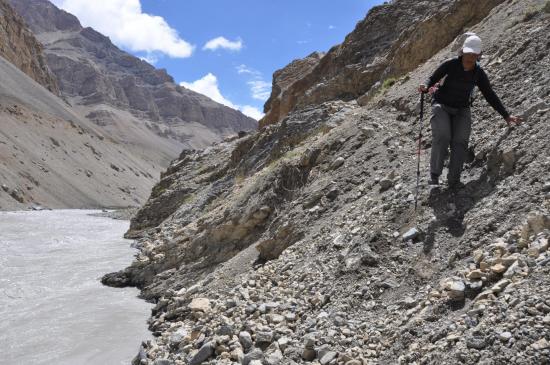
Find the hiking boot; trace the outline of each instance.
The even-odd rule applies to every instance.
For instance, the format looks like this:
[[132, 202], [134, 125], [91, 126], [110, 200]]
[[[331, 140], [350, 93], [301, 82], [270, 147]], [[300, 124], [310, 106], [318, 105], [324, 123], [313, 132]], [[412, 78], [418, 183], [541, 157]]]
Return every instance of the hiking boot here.
[[428, 183], [429, 185], [434, 186], [438, 186], [439, 184], [439, 175], [435, 174], [431, 173], [433, 174], [430, 174], [430, 179]]

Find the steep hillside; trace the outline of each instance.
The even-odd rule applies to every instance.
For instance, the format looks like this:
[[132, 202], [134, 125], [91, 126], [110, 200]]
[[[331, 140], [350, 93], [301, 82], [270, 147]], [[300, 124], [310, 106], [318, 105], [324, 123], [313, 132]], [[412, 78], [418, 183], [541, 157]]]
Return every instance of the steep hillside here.
[[35, 38], [31, 31], [27, 27], [24, 22], [6, 2], [3, 0], [0, 3], [0, 55], [12, 63], [29, 76], [55, 94], [59, 94], [57, 81], [48, 68], [42, 52], [42, 46]]
[[222, 106], [203, 96], [178, 87], [164, 70], [159, 70], [119, 50], [105, 37], [89, 28], [83, 28], [75, 17], [58, 9], [46, 0], [20, 0], [11, 2], [25, 17], [30, 26], [47, 45], [45, 49], [6, 0], [0, 0], [0, 128], [0, 209], [23, 209], [38, 205], [53, 208], [78, 208], [140, 205], [145, 201], [160, 172], [184, 149], [202, 148], [238, 131], [255, 128], [256, 122], [236, 111]]
[[242, 130], [256, 129], [257, 122], [236, 110], [221, 105], [204, 96], [176, 85], [172, 77], [164, 70], [158, 69], [114, 46], [108, 38], [91, 28], [83, 28], [76, 17], [59, 9], [47, 0], [11, 0], [12, 5], [25, 20], [40, 41], [44, 44], [46, 60], [50, 68], [56, 76], [63, 94], [74, 104], [83, 107], [96, 107], [91, 112], [105, 105], [130, 112], [136, 117], [148, 122], [152, 129], [162, 135], [167, 135], [191, 146], [204, 147], [203, 141], [210, 143]]
[[[335, 99], [350, 101], [370, 92], [376, 92], [379, 86], [378, 81], [392, 77], [401, 76], [432, 56], [436, 52], [450, 42], [464, 29], [473, 25], [485, 17], [494, 6], [500, 4], [504, 0], [460, 0], [444, 1], [435, 6], [433, 2], [421, 1], [396, 0], [372, 9], [364, 20], [358, 23], [354, 31], [348, 35], [343, 43], [334, 47], [325, 55], [314, 59], [310, 56], [302, 61], [309, 64], [308, 70], [296, 69], [297, 73], [293, 81], [278, 88], [280, 76], [287, 74], [286, 70], [274, 74], [272, 95], [264, 107], [265, 116], [260, 122], [260, 126], [279, 122], [291, 111]], [[287, 68], [295, 68], [293, 62]]]
[[80, 116], [63, 101], [24, 74], [12, 64], [0, 57], [0, 179], [0, 210], [22, 209], [37, 205], [53, 208], [125, 207], [139, 205], [145, 200], [161, 169], [181, 149], [179, 144], [154, 135], [129, 115], [119, 115], [136, 136], [141, 135], [143, 139], [142, 143], [122, 144], [91, 121]]
[[[383, 71], [373, 81], [384, 85], [362, 100], [311, 102], [288, 114], [281, 123], [268, 125], [258, 132], [215, 145], [204, 151], [185, 151], [163, 174], [147, 203], [133, 219], [127, 236], [138, 237], [139, 254], [129, 268], [103, 277], [105, 284], [141, 286], [143, 297], [156, 303], [149, 325], [156, 338], [144, 343], [134, 364], [376, 364], [542, 364], [550, 362], [550, 295], [548, 239], [550, 235], [550, 155], [548, 126], [550, 87], [550, 5], [547, 0], [503, 1], [475, 22], [467, 16], [453, 23], [474, 2], [455, 0], [431, 10], [433, 3], [401, 0], [371, 11], [362, 26], [369, 29], [380, 22], [373, 16], [399, 5], [404, 12], [424, 6], [433, 22], [448, 19], [455, 34], [439, 35], [440, 28], [422, 28], [426, 17], [408, 18], [411, 29], [426, 29], [420, 33], [404, 33], [394, 48], [427, 42], [434, 48], [399, 70], [400, 78], [386, 83]], [[527, 122], [511, 129], [479, 96], [475, 104], [471, 155], [463, 175], [465, 186], [457, 191], [443, 187], [430, 189], [425, 185], [431, 134], [425, 118], [421, 157], [422, 180], [419, 211], [414, 211], [419, 96], [416, 89], [441, 61], [453, 54], [453, 40], [467, 30], [478, 33], [485, 42], [483, 64], [498, 94], [511, 112], [523, 115]], [[379, 60], [388, 53], [385, 45], [371, 57]], [[386, 27], [397, 26], [404, 20], [388, 17]], [[345, 74], [354, 57], [334, 71]], [[312, 66], [308, 61], [291, 66], [302, 71]], [[430, 42], [437, 37], [442, 38], [440, 46]], [[310, 98], [296, 91], [296, 97]], [[366, 80], [365, 91], [373, 85]]]

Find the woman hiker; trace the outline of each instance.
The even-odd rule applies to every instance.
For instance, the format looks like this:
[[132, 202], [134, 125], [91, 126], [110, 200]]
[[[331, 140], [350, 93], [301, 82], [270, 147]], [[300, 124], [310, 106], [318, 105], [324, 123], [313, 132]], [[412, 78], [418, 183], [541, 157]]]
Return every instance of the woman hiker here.
[[[477, 86], [488, 103], [505, 119], [508, 124], [518, 124], [523, 120], [519, 117], [510, 115], [498, 97], [492, 89], [486, 73], [477, 63], [480, 58], [482, 50], [481, 39], [474, 34], [465, 39], [460, 56], [443, 62], [425, 83], [420, 85], [418, 90], [422, 93], [433, 92], [431, 127], [432, 127], [432, 141], [430, 165], [430, 185], [439, 185], [439, 178], [443, 169], [443, 164], [450, 145], [451, 152], [447, 178], [450, 189], [461, 187], [460, 178], [463, 164], [466, 157], [471, 127], [470, 97], [474, 87]], [[440, 80], [445, 77], [444, 82], [438, 87], [434, 87]]]

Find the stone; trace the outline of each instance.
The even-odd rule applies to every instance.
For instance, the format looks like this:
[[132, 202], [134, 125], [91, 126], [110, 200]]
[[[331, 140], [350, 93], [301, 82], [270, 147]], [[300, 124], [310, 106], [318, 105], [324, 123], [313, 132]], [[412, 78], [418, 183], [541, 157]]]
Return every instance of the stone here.
[[480, 270], [485, 271], [489, 270], [490, 266], [488, 262], [484, 261], [481, 261], [479, 264], [479, 266]]
[[543, 237], [539, 237], [529, 245], [530, 250], [531, 249], [535, 249], [540, 253], [542, 253], [548, 250], [548, 246], [549, 247], [547, 238]]
[[232, 336], [234, 332], [234, 330], [233, 326], [227, 324], [223, 324], [225, 325], [220, 326], [216, 333], [221, 336]]
[[418, 304], [418, 300], [415, 299], [415, 298], [408, 296], [402, 302], [404, 307], [409, 309], [414, 307]]
[[544, 338], [541, 338], [541, 339], [532, 344], [531, 345], [532, 348], [536, 350], [542, 350], [549, 349], [550, 347], [550, 342]]
[[239, 347], [230, 352], [230, 357], [231, 359], [239, 363], [242, 363], [244, 358], [244, 353], [240, 347]]
[[491, 299], [489, 298], [494, 297], [493, 292], [492, 290], [485, 290], [477, 295], [475, 299], [475, 302]]
[[499, 293], [503, 291], [511, 282], [509, 279], [502, 279], [494, 285], [491, 289], [494, 293]]
[[200, 348], [200, 349], [189, 361], [189, 365], [198, 365], [205, 361], [209, 358], [214, 355], [214, 351], [215, 349], [214, 345], [210, 342], [209, 342], [205, 344]]
[[337, 352], [331, 351], [329, 351], [320, 358], [320, 364], [323, 365], [327, 365], [338, 356]]
[[404, 233], [402, 237], [403, 241], [414, 240], [421, 234], [421, 232], [418, 228], [414, 227], [410, 229], [405, 233]]
[[280, 365], [283, 359], [283, 355], [280, 348], [279, 347], [278, 342], [274, 342], [265, 350], [265, 354], [264, 365]]
[[387, 179], [389, 178], [385, 178], [381, 180], [380, 179], [379, 185], [380, 183], [380, 191], [382, 192], [387, 190], [392, 187], [394, 183], [393, 180]]
[[490, 268], [492, 272], [496, 273], [497, 274], [501, 274], [505, 272], [506, 271], [506, 267], [502, 264], [501, 263], [497, 263]]
[[482, 261], [485, 256], [485, 254], [483, 251], [483, 250], [478, 249], [473, 252], [474, 263], [478, 264]]
[[449, 298], [456, 301], [464, 299], [464, 297], [465, 285], [463, 281], [455, 279], [449, 279], [444, 282], [443, 287], [445, 290]]
[[245, 365], [250, 365], [254, 360], [259, 361], [261, 362], [264, 358], [264, 354], [262, 350], [258, 348], [255, 348], [245, 354], [242, 364]]
[[363, 137], [368, 138], [373, 137], [375, 134], [375, 129], [371, 127], [361, 126], [360, 129], [360, 131]]
[[256, 343], [271, 343], [273, 340], [274, 335], [272, 331], [259, 331], [257, 332], [256, 333]]
[[286, 337], [282, 337], [277, 340], [280, 350], [284, 352], [287, 347], [289, 346], [290, 340]]
[[334, 170], [340, 167], [345, 163], [345, 159], [342, 157], [338, 157], [331, 163], [330, 168], [332, 170]]
[[509, 279], [517, 275], [520, 275], [523, 271], [522, 267], [520, 266], [519, 261], [515, 261], [506, 271], [503, 275], [504, 278], [508, 278]]
[[507, 331], [499, 333], [499, 339], [503, 342], [508, 342], [512, 337], [512, 333], [511, 333]]
[[206, 298], [194, 298], [188, 306], [191, 311], [196, 312], [207, 312], [211, 309], [210, 304], [210, 300]]
[[316, 340], [314, 336], [312, 335], [306, 335], [304, 338], [304, 347], [309, 348], [314, 348]]
[[25, 201], [24, 197], [20, 189], [16, 188], [9, 193], [11, 197], [20, 203], [24, 203]]
[[302, 353], [302, 358], [307, 361], [313, 361], [316, 357], [316, 353], [315, 349], [305, 347]]
[[474, 281], [470, 281], [468, 286], [469, 286], [470, 289], [476, 291], [480, 290], [483, 286], [483, 281], [481, 280], [472, 280]]
[[294, 313], [288, 313], [284, 315], [286, 316], [285, 317], [286, 321], [291, 322], [297, 321], [296, 320], [296, 314]]
[[187, 330], [183, 329], [185, 328], [179, 328], [175, 333], [171, 335], [169, 340], [171, 346], [178, 346], [179, 344], [188, 334]]
[[360, 360], [350, 360], [346, 362], [345, 365], [363, 365], [363, 362]]
[[550, 229], [550, 216], [546, 214], [537, 213], [533, 212], [528, 215], [527, 222], [522, 228], [521, 233], [521, 240], [525, 246], [531, 235], [536, 235], [541, 232], [545, 229]]
[[285, 319], [285, 317], [281, 315], [277, 314], [268, 314], [267, 316], [268, 322], [275, 324], [277, 324], [283, 322]]
[[538, 258], [539, 254], [540, 256], [540, 252], [537, 248], [533, 247], [532, 247], [527, 250], [527, 255], [532, 258]]
[[173, 365], [175, 364], [171, 361], [167, 359], [158, 359], [154, 361], [153, 365]]
[[469, 280], [474, 280], [479, 279], [483, 276], [483, 272], [480, 270], [473, 270], [466, 275]]
[[513, 253], [515, 254], [508, 255], [501, 258], [501, 263], [508, 268], [515, 262], [519, 259], [519, 254], [517, 253]]
[[245, 350], [247, 350], [253, 346], [253, 343], [251, 335], [249, 332], [244, 331], [239, 333], [239, 340]]
[[468, 348], [472, 348], [477, 350], [481, 350], [485, 348], [487, 344], [484, 338], [477, 337], [471, 336], [473, 337], [468, 337], [466, 340], [466, 344]]

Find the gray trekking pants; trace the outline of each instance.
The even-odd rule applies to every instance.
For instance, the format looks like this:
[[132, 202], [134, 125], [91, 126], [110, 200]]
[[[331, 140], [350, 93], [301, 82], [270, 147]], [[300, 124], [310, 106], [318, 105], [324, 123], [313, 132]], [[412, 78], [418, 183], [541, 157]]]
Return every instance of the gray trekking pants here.
[[468, 145], [471, 128], [471, 113], [469, 107], [461, 108], [453, 108], [435, 102], [432, 106], [431, 126], [432, 130], [432, 141], [430, 165], [431, 173], [440, 176], [442, 172], [444, 161], [447, 156], [449, 145], [451, 150], [450, 159], [449, 170], [447, 178], [450, 184], [459, 182], [463, 165], [467, 155]]

